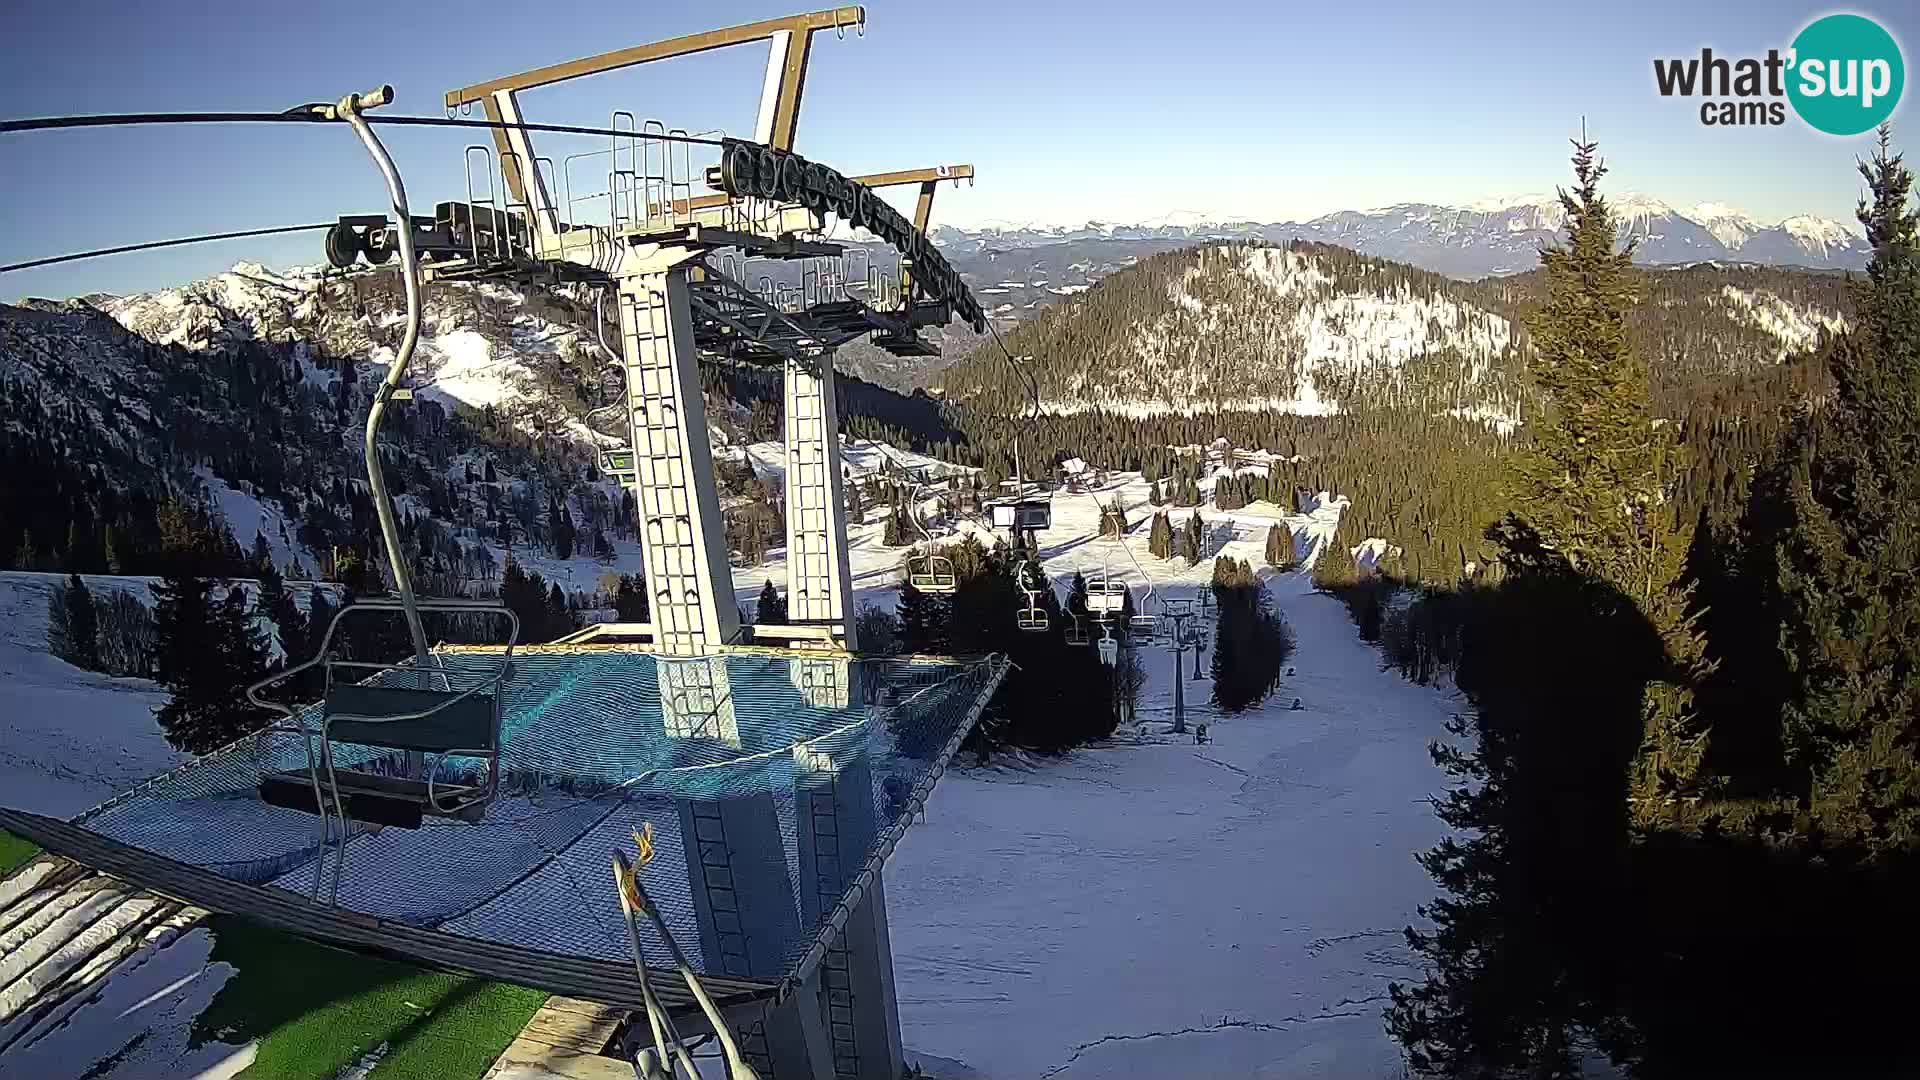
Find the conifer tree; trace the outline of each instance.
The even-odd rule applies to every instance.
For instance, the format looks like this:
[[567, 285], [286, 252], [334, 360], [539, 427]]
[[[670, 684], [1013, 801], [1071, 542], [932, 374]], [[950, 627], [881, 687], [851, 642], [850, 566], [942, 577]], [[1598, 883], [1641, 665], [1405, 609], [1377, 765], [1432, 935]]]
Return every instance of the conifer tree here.
[[619, 621], [628, 623], [645, 622], [649, 616], [649, 603], [641, 576], [637, 574], [621, 574], [614, 598], [616, 615]]
[[1200, 513], [1196, 509], [1187, 519], [1186, 527], [1185, 548], [1186, 556], [1192, 564], [1197, 565], [1205, 556], [1205, 541], [1204, 526]]
[[210, 580], [199, 576], [167, 575], [156, 586], [156, 679], [169, 690], [169, 699], [155, 713], [169, 744], [192, 753], [207, 753], [258, 727], [263, 715], [244, 700], [244, 688], [259, 677], [265, 666], [265, 646], [248, 610], [245, 591], [233, 586], [222, 601], [213, 601]]
[[1567, 221], [1565, 241], [1541, 250], [1547, 297], [1526, 321], [1537, 352], [1527, 371], [1547, 408], [1530, 424], [1531, 444], [1512, 459], [1508, 515], [1493, 529], [1508, 570], [1570, 575], [1611, 588], [1611, 594], [1596, 594], [1596, 617], [1627, 618], [1635, 612], [1606, 610], [1609, 595], [1625, 598], [1660, 636], [1668, 659], [1664, 670], [1650, 671], [1643, 697], [1641, 751], [1634, 764], [1629, 799], [1634, 821], [1642, 826], [1698, 812], [1698, 802], [1685, 797], [1699, 791], [1706, 738], [1692, 707], [1692, 684], [1707, 671], [1703, 643], [1688, 611], [1689, 589], [1680, 582], [1692, 531], [1672, 496], [1681, 455], [1672, 426], [1652, 416], [1646, 361], [1631, 346], [1627, 320], [1638, 300], [1631, 246], [1618, 246], [1615, 217], [1597, 188], [1606, 171], [1591, 142], [1574, 142], [1575, 188], [1559, 193]]
[[768, 580], [763, 586], [757, 601], [756, 623], [767, 625], [785, 625], [789, 620], [787, 599], [775, 589], [772, 581]]
[[1358, 566], [1344, 540], [1337, 533], [1322, 544], [1321, 548], [1313, 563], [1312, 578], [1315, 587], [1323, 591], [1332, 591], [1348, 587], [1356, 583], [1359, 578]]
[[1167, 514], [1163, 511], [1154, 515], [1149, 538], [1149, 550], [1152, 555], [1163, 560], [1171, 557], [1173, 553], [1173, 531]]
[[1295, 561], [1294, 542], [1290, 527], [1283, 521], [1276, 521], [1268, 530], [1265, 545], [1265, 559], [1268, 564], [1275, 567], [1290, 567]]
[[948, 651], [948, 629], [949, 615], [944, 597], [924, 592], [906, 581], [901, 587], [896, 610], [900, 647], [903, 652], [913, 654], [941, 655]]
[[1859, 166], [1870, 190], [1858, 213], [1874, 252], [1856, 293], [1857, 325], [1838, 344], [1830, 360], [1836, 388], [1825, 414], [1811, 421], [1789, 475], [1792, 525], [1780, 546], [1784, 623], [1780, 644], [1792, 676], [1782, 735], [1789, 763], [1804, 778], [1801, 796], [1820, 830], [1883, 850], [1920, 846], [1920, 591], [1914, 583], [1920, 571], [1920, 403], [1920, 218], [1911, 207], [1913, 178], [1883, 127], [1874, 157]]
[[1293, 640], [1283, 621], [1273, 612], [1271, 601], [1249, 563], [1222, 556], [1216, 559], [1211, 589], [1217, 606], [1215, 645], [1210, 665], [1214, 703], [1224, 711], [1236, 712], [1261, 702], [1276, 684], [1283, 664], [1293, 649]]
[[102, 668], [99, 644], [98, 619], [94, 602], [84, 581], [78, 573], [70, 573], [63, 600], [66, 610], [66, 625], [70, 661], [83, 669], [96, 671]]
[[268, 561], [262, 568], [260, 575], [260, 588], [257, 604], [258, 614], [273, 622], [287, 664], [297, 663], [305, 659], [309, 646], [307, 621], [293, 601], [278, 570]]

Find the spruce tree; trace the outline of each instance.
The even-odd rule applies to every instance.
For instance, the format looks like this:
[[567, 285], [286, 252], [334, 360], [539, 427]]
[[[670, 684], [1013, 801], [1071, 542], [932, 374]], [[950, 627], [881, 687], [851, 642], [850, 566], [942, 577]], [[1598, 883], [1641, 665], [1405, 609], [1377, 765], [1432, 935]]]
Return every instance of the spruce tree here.
[[258, 727], [264, 716], [244, 699], [244, 687], [259, 677], [265, 666], [265, 646], [249, 614], [244, 590], [230, 587], [224, 600], [213, 602], [210, 580], [199, 576], [167, 575], [156, 586], [156, 678], [169, 692], [169, 699], [155, 714], [169, 744], [192, 753], [207, 753]]
[[1668, 658], [1660, 670], [1620, 674], [1647, 679], [1641, 706], [1642, 749], [1633, 766], [1629, 796], [1633, 821], [1640, 826], [1698, 815], [1706, 737], [1692, 707], [1692, 684], [1707, 672], [1703, 642], [1688, 611], [1689, 589], [1680, 582], [1692, 530], [1673, 497], [1681, 455], [1671, 424], [1652, 416], [1646, 362], [1630, 344], [1628, 319], [1639, 299], [1630, 245], [1618, 245], [1615, 217], [1597, 188], [1606, 171], [1591, 142], [1575, 142], [1572, 158], [1576, 185], [1559, 193], [1567, 221], [1565, 241], [1541, 250], [1547, 297], [1526, 321], [1536, 352], [1526, 371], [1545, 408], [1529, 422], [1530, 444], [1512, 457], [1507, 516], [1493, 530], [1508, 571], [1572, 575], [1595, 586], [1593, 612], [1599, 620], [1643, 618], [1658, 633]]
[[1173, 553], [1173, 532], [1168, 516], [1165, 512], [1155, 513], [1150, 530], [1149, 547], [1151, 555], [1164, 560], [1171, 557]]
[[1186, 555], [1191, 564], [1197, 565], [1205, 556], [1205, 540], [1204, 525], [1200, 514], [1197, 509], [1187, 518], [1185, 547]]
[[1832, 352], [1831, 367], [1837, 388], [1824, 413], [1809, 422], [1790, 476], [1792, 524], [1780, 546], [1779, 584], [1786, 607], [1780, 644], [1792, 676], [1782, 735], [1789, 763], [1802, 777], [1804, 803], [1820, 830], [1879, 850], [1916, 848], [1920, 841], [1920, 590], [1913, 584], [1920, 574], [1920, 429], [1920, 217], [1909, 207], [1914, 179], [1882, 129], [1874, 157], [1859, 166], [1870, 190], [1858, 213], [1873, 250], [1864, 281], [1856, 287], [1857, 323]]
[[911, 654], [940, 655], [948, 652], [948, 606], [944, 597], [924, 592], [908, 582], [902, 584], [896, 609], [901, 652]]
[[613, 600], [617, 619], [622, 622], [633, 623], [647, 622], [649, 615], [649, 604], [644, 585], [644, 580], [639, 574], [622, 574]]
[[563, 636], [577, 628], [577, 620], [565, 594], [560, 585], [556, 581], [548, 590], [544, 606], [546, 630], [544, 640], [550, 640]]
[[309, 647], [307, 618], [302, 615], [285, 586], [284, 578], [269, 560], [261, 569], [257, 613], [273, 623], [284, 656], [289, 664], [303, 662]]
[[1358, 566], [1344, 540], [1336, 534], [1323, 543], [1313, 563], [1312, 578], [1315, 587], [1323, 591], [1332, 591], [1348, 587], [1356, 583], [1359, 578]]
[[63, 599], [66, 612], [66, 624], [68, 659], [77, 666], [90, 671], [101, 670], [97, 613], [92, 598], [84, 581], [78, 573], [70, 573]]
[[1285, 521], [1276, 521], [1268, 530], [1265, 545], [1265, 559], [1268, 564], [1275, 567], [1289, 567], [1295, 562], [1294, 543], [1292, 534]]
[[766, 625], [783, 625], [789, 622], [788, 604], [785, 597], [777, 591], [772, 581], [768, 579], [758, 597], [755, 623]]

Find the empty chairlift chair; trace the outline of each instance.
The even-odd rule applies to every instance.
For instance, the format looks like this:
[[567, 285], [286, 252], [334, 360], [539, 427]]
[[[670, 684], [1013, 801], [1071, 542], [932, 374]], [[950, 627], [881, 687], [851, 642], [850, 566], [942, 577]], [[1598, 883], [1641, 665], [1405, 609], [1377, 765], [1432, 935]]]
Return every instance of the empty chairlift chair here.
[[[479, 821], [498, 790], [502, 737], [502, 691], [520, 626], [513, 611], [493, 601], [428, 600], [417, 602], [417, 610], [495, 616], [505, 620], [509, 632], [501, 655], [465, 669], [345, 660], [332, 656], [333, 641], [343, 620], [360, 613], [403, 613], [399, 600], [365, 600], [342, 609], [329, 624], [316, 656], [248, 687], [247, 696], [255, 704], [282, 714], [288, 722], [275, 728], [303, 736], [307, 767], [269, 773], [260, 779], [259, 796], [270, 804], [320, 816], [320, 840], [313, 891], [318, 900], [322, 865], [330, 839], [337, 845], [333, 889], [337, 891], [350, 820], [404, 828], [418, 828], [424, 816]], [[291, 706], [262, 699], [260, 692], [318, 666], [324, 673], [320, 701], [309, 706]], [[448, 770], [460, 758], [480, 764], [479, 775]], [[336, 747], [352, 747], [344, 764]], [[329, 826], [338, 821], [337, 837]]]
[[1026, 605], [1016, 611], [1016, 625], [1019, 630], [1032, 633], [1046, 632], [1052, 624], [1046, 610], [1039, 605], [1040, 588], [1030, 587], [1028, 574], [1029, 562], [1023, 559], [1015, 568], [1014, 577], [1016, 584], [1026, 596]]
[[1103, 570], [1090, 577], [1087, 582], [1087, 607], [1090, 614], [1098, 621], [1105, 623], [1119, 618], [1125, 609], [1129, 591], [1124, 581]]
[[911, 551], [908, 556], [908, 581], [915, 588], [923, 592], [942, 594], [955, 592], [957, 588], [957, 579], [951, 559], [933, 551], [933, 536], [921, 520], [918, 508], [922, 489], [931, 486], [931, 479], [923, 470], [915, 474], [909, 495], [907, 516], [921, 534], [926, 547], [926, 551]]
[[913, 587], [923, 592], [934, 593], [953, 593], [957, 587], [957, 580], [951, 560], [930, 551], [910, 553], [908, 557], [908, 578]]

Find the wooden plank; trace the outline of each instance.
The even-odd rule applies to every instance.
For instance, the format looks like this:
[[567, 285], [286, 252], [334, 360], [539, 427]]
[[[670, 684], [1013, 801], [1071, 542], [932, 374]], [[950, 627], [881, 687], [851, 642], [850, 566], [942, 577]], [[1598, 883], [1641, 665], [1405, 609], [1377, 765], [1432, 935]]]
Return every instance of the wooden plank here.
[[552, 1077], [561, 1080], [633, 1080], [635, 1074], [632, 1066], [617, 1059], [553, 1048], [524, 1037], [511, 1044], [488, 1073], [488, 1080], [547, 1080]]
[[566, 1012], [589, 1017], [599, 1017], [612, 1016], [623, 1018], [632, 1010], [619, 1006], [585, 999], [562, 995], [554, 995], [549, 998], [542, 1008], [562, 1012]]
[[521, 1037], [558, 1049], [588, 1054], [599, 1054], [604, 1050], [620, 1024], [619, 1017], [590, 1017], [572, 1013], [543, 1009], [535, 1013], [521, 1033]]

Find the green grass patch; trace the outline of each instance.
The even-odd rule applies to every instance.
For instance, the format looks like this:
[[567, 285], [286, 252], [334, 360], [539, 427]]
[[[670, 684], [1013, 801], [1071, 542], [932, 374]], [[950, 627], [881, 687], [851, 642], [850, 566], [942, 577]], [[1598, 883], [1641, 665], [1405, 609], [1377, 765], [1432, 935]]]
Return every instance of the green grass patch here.
[[481, 1077], [546, 999], [545, 992], [466, 976], [434, 972], [395, 962], [334, 949], [218, 915], [208, 922], [216, 938], [211, 959], [231, 964], [238, 970], [194, 1023], [194, 1043], [259, 1041], [255, 1062], [240, 1075], [251, 1080], [328, 1080], [384, 1042], [389, 1047], [368, 1080], [456, 1080]]
[[39, 854], [40, 850], [36, 845], [5, 831], [0, 831], [0, 878], [4, 878]]

